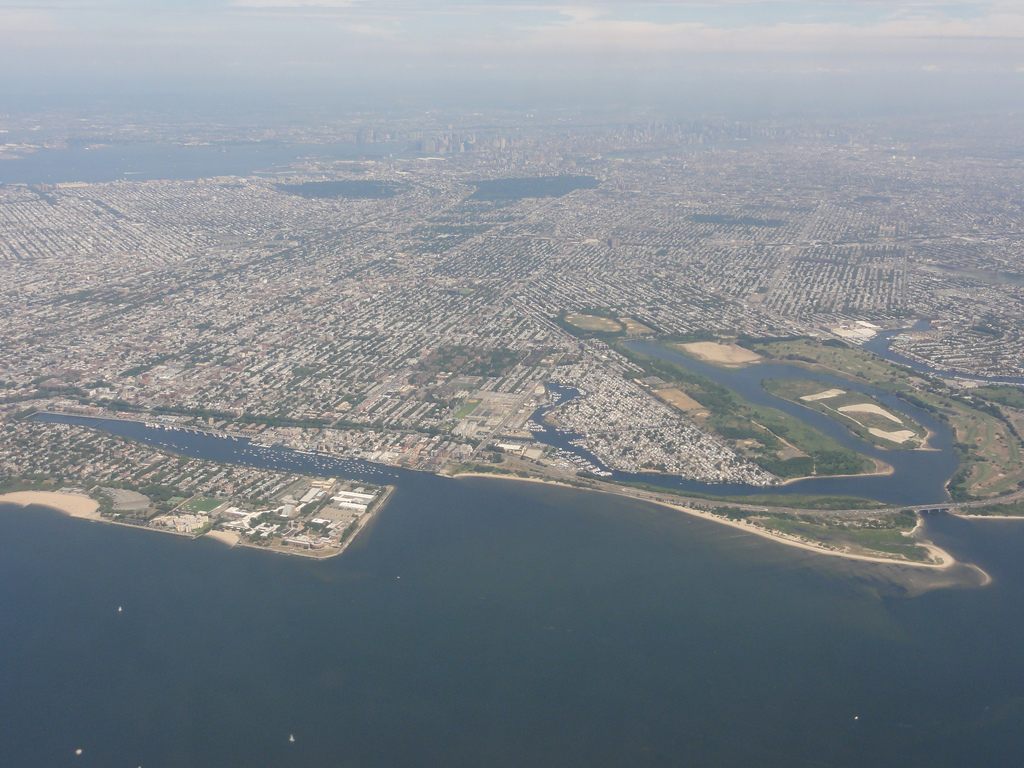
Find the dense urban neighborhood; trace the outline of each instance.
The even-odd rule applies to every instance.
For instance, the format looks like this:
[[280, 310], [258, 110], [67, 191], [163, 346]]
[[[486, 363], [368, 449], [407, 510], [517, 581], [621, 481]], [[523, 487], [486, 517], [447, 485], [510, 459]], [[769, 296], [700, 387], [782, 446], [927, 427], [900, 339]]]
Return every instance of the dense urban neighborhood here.
[[[148, 525], [189, 532], [216, 527], [304, 548], [338, 548], [355, 523], [349, 506], [326, 503], [362, 491], [331, 479], [300, 479], [168, 455], [78, 428], [32, 421], [39, 411], [132, 419], [397, 467], [447, 473], [497, 464], [541, 476], [657, 474], [704, 482], [770, 487], [793, 477], [886, 472], [885, 459], [868, 460], [830, 441], [795, 433], [768, 411], [749, 410], [743, 424], [725, 419], [720, 394], [695, 374], [669, 370], [638, 351], [637, 341], [669, 345], [704, 363], [758, 365], [757, 343], [793, 339], [857, 350], [887, 335], [889, 351], [964, 397], [985, 378], [1024, 376], [1022, 248], [1018, 178], [998, 157], [1014, 126], [988, 126], [1000, 140], [982, 147], [962, 125], [935, 125], [927, 142], [903, 140], [900, 123], [800, 124], [713, 121], [596, 126], [503, 127], [498, 119], [485, 128], [415, 128], [399, 119], [392, 126], [330, 127], [272, 139], [313, 145], [346, 139], [358, 148], [356, 160], [310, 156], [240, 175], [0, 185], [0, 295], [4, 332], [0, 338], [1, 467], [6, 485], [58, 481], [104, 490], [110, 510], [139, 502]], [[856, 425], [882, 433], [882, 448], [908, 440], [923, 448], [925, 431], [887, 411], [891, 424]], [[179, 126], [174, 140], [182, 146], [257, 140], [250, 135]], [[8, 161], [71, 145], [59, 131], [43, 142], [9, 142], [3, 150]], [[94, 123], [95, 145], [158, 139]], [[993, 405], [1016, 450], [1019, 402]], [[300, 526], [294, 514], [317, 488], [316, 513]], [[5, 129], [14, 136], [33, 127], [14, 121]], [[125, 501], [128, 489], [148, 500]]]

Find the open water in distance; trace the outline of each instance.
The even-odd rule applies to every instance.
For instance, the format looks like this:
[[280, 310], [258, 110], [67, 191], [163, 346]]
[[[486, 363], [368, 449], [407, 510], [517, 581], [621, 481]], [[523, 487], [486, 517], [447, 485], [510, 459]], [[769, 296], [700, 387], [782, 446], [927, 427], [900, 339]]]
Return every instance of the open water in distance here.
[[911, 599], [885, 587], [877, 576], [893, 566], [848, 563], [782, 546], [715, 524], [623, 498], [502, 480], [454, 480], [409, 472], [388, 506], [342, 557], [320, 562], [76, 520], [43, 509], [0, 509], [0, 766], [430, 766], [1014, 766], [1024, 750], [1024, 616], [1023, 523], [936, 518], [929, 522], [929, 535], [985, 567], [996, 579], [988, 589], [940, 589]]
[[404, 143], [347, 144], [296, 144], [273, 142], [248, 142], [201, 145], [182, 145], [159, 142], [119, 142], [110, 144], [90, 145], [74, 143], [63, 149], [44, 149], [20, 158], [0, 161], [0, 183], [47, 184], [70, 182], [98, 183], [119, 180], [188, 179], [218, 176], [244, 176], [291, 164], [302, 158], [347, 159], [371, 158], [403, 153], [411, 154]]

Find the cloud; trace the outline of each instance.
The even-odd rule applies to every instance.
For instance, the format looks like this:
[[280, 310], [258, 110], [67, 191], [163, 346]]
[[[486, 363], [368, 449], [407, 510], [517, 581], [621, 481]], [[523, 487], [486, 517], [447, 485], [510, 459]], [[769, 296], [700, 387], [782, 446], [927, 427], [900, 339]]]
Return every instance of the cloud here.
[[970, 68], [1014, 72], [1024, 48], [1024, 4], [1019, 0], [976, 1], [911, 0], [575, 0], [147, 0], [0, 0], [0, 75], [43, 69], [86, 77], [88, 72], [158, 72], [165, 77], [188, 71], [216, 72], [219, 66], [241, 73], [293, 72], [302, 69], [329, 72], [446, 68], [481, 71], [549, 73], [575, 67], [578, 71], [652, 70], [677, 71], [679, 62], [707, 64], [710, 69], [798, 66], [820, 72], [880, 70], [889, 67], [915, 72], [934, 65], [944, 74]]
[[350, 8], [359, 4], [359, 0], [231, 0], [230, 7], [248, 9], [275, 9], [284, 10], [293, 9], [298, 10], [332, 8]]
[[56, 20], [52, 12], [45, 10], [18, 8], [8, 8], [0, 7], [0, 29], [6, 34], [51, 31], [57, 27]]
[[[830, 21], [772, 21], [726, 25], [702, 20], [663, 22], [645, 19], [626, 19], [609, 12], [575, 8], [561, 10], [558, 21], [532, 27], [525, 43], [551, 51], [642, 53], [818, 53], [892, 51], [932, 50], [935, 43], [942, 43], [950, 54], [956, 53], [955, 46], [972, 47], [978, 42], [1024, 44], [1024, 8], [964, 17], [950, 17], [941, 13], [922, 12], [917, 5], [905, 6], [885, 17], [866, 23]], [[934, 2], [922, 6], [933, 10]]]

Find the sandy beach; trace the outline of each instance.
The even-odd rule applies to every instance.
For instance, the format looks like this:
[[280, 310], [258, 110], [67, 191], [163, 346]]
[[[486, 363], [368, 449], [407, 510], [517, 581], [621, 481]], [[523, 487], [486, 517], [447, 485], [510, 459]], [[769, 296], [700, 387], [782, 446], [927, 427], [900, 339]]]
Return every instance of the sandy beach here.
[[205, 538], [209, 538], [220, 542], [232, 547], [239, 543], [242, 537], [238, 534], [230, 531], [220, 530], [209, 530], [204, 536]]
[[866, 562], [922, 568], [946, 570], [957, 564], [956, 559], [948, 552], [929, 542], [917, 542], [928, 550], [934, 562], [919, 562], [861, 554], [827, 548], [799, 538], [767, 529], [746, 521], [730, 519], [704, 511], [652, 498], [607, 489], [585, 488], [553, 480], [477, 472], [455, 474], [452, 479], [469, 478], [482, 478], [511, 480], [519, 482], [537, 483], [610, 494], [653, 504], [724, 525], [789, 546], [818, 554]]
[[98, 520], [102, 519], [99, 513], [99, 503], [86, 495], [59, 492], [41, 491], [18, 491], [0, 495], [0, 503], [8, 503], [23, 506], [37, 505], [55, 509], [68, 516], [81, 519]]

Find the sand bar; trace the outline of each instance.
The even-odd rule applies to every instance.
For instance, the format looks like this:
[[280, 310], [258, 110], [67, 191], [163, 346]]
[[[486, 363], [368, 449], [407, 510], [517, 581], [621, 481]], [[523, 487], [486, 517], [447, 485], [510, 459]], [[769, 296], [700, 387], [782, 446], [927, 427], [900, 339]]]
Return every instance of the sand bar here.
[[757, 353], [734, 344], [726, 344], [714, 342], [692, 342], [675, 345], [682, 350], [703, 361], [728, 367], [737, 366], [742, 366], [759, 362], [762, 358]]
[[922, 541], [915, 542], [926, 548], [934, 562], [924, 562], [882, 557], [829, 548], [804, 539], [768, 529], [747, 521], [733, 519], [663, 500], [610, 489], [577, 486], [551, 479], [532, 478], [494, 473], [466, 472], [450, 476], [455, 479], [476, 478], [506, 480], [559, 486], [576, 490], [611, 494], [671, 509], [736, 529], [792, 547], [819, 554], [852, 560], [918, 568], [945, 570], [957, 564], [956, 559], [948, 552], [930, 542]]
[[916, 437], [915, 433], [910, 430], [887, 431], [876, 428], [868, 428], [869, 433], [875, 436], [895, 443], [902, 444]]
[[577, 328], [587, 331], [594, 331], [614, 333], [620, 332], [625, 329], [622, 324], [617, 320], [599, 316], [584, 314], [567, 314], [565, 320], [570, 324]]
[[839, 389], [829, 389], [818, 393], [802, 396], [799, 399], [803, 401], [811, 402], [829, 399], [845, 394], [845, 390]]
[[101, 520], [98, 502], [85, 495], [60, 492], [42, 491], [18, 491], [0, 495], [0, 503], [8, 503], [23, 506], [38, 505], [55, 509], [71, 517], [94, 520]]
[[838, 410], [842, 413], [867, 413], [877, 415], [899, 424], [903, 423], [901, 419], [881, 407], [871, 403], [858, 403], [839, 407]]

